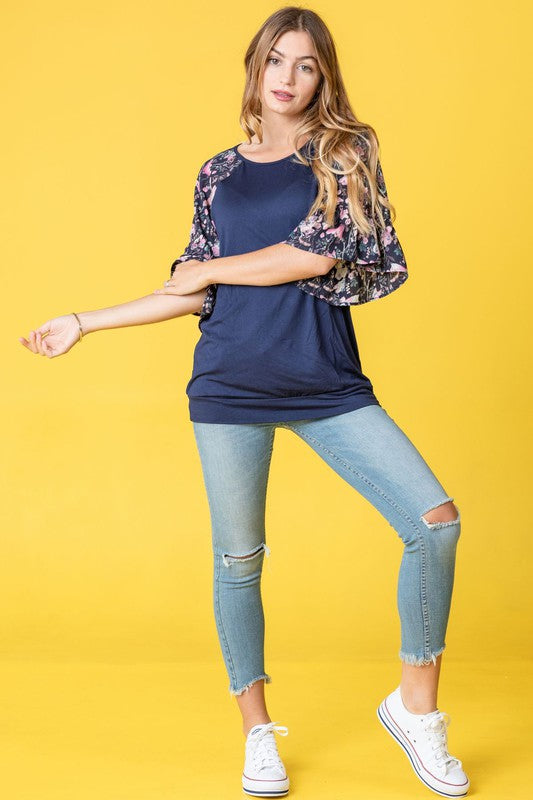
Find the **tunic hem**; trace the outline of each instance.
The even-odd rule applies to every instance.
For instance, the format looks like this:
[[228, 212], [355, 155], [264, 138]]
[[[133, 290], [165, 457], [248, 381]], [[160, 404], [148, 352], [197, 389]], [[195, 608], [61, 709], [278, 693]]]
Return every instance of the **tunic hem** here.
[[[375, 396], [363, 394], [353, 398], [350, 402], [336, 403], [319, 408], [316, 404], [317, 396], [284, 398], [285, 403], [289, 400], [294, 401], [295, 408], [273, 409], [269, 411], [265, 406], [265, 401], [261, 400], [261, 406], [254, 408], [249, 406], [243, 407], [243, 398], [240, 398], [238, 407], [234, 402], [224, 405], [222, 398], [195, 398], [189, 400], [189, 413], [191, 421], [226, 424], [242, 424], [264, 422], [281, 422], [308, 419], [315, 419], [342, 414], [370, 405], [381, 405]], [[272, 398], [273, 403], [279, 402], [279, 398]], [[306, 409], [306, 399], [309, 403]], [[244, 412], [246, 419], [242, 419]]]

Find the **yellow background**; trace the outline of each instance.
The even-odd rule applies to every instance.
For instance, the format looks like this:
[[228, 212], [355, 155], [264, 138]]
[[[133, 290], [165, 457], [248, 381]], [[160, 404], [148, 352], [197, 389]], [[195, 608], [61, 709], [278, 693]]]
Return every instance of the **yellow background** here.
[[[238, 123], [247, 44], [277, 3], [96, 2], [14, 2], [2, 12], [2, 368], [2, 518], [0, 679], [5, 697], [1, 763], [10, 798], [151, 798], [229, 796], [240, 794], [242, 732], [220, 652], [212, 609], [212, 562], [208, 506], [185, 393], [198, 333], [198, 316], [91, 334], [64, 356], [50, 360], [27, 351], [17, 339], [56, 315], [110, 306], [143, 296], [162, 284], [189, 239], [194, 181], [201, 162], [246, 138]], [[355, 113], [378, 130], [384, 172], [411, 278], [396, 294], [352, 310], [363, 366], [382, 404], [414, 442], [461, 509], [462, 523], [439, 706], [455, 718], [450, 741], [482, 796], [525, 797], [516, 766], [521, 761], [517, 723], [530, 706], [531, 652], [530, 394], [531, 214], [529, 3], [313, 3], [335, 37], [344, 78]], [[282, 745], [294, 777], [294, 793], [308, 798], [428, 796], [398, 748], [381, 736], [374, 708], [398, 683], [400, 631], [395, 592], [403, 545], [385, 520], [293, 433], [277, 430], [268, 491], [267, 539], [272, 555], [264, 561], [263, 595], [266, 617], [266, 668], [274, 682], [265, 689], [273, 718], [295, 731]]]

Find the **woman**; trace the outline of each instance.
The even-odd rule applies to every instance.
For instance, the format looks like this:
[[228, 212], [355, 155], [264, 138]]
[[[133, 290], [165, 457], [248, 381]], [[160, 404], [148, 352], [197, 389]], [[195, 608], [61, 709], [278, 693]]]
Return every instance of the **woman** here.
[[344, 87], [331, 34], [317, 13], [297, 7], [284, 7], [270, 16], [254, 37], [245, 56], [246, 80], [240, 120], [249, 140], [219, 152], [202, 164], [195, 187], [193, 224], [187, 249], [171, 266], [171, 279], [150, 295], [119, 306], [55, 318], [20, 340], [29, 350], [52, 358], [67, 351], [88, 331], [159, 321], [192, 313], [198, 315], [201, 336], [195, 348], [193, 373], [186, 390], [210, 508], [214, 565], [214, 612], [223, 658], [243, 720], [245, 755], [242, 787], [253, 796], [287, 795], [289, 782], [273, 733], [288, 734], [288, 729], [272, 722], [265, 705], [264, 684], [272, 681], [264, 665], [264, 619], [260, 585], [264, 556], [269, 554], [264, 527], [267, 481], [276, 427], [289, 429], [304, 440], [387, 519], [405, 544], [397, 589], [401, 626], [401, 682], [378, 706], [378, 719], [405, 751], [418, 777], [438, 795], [463, 797], [470, 786], [460, 761], [447, 753], [447, 716], [437, 708], [437, 688], [453, 587], [456, 545], [460, 534], [460, 512], [413, 444], [381, 406], [361, 365], [349, 307], [383, 297], [403, 284], [408, 276], [403, 252], [394, 229], [374, 128], [356, 119]]

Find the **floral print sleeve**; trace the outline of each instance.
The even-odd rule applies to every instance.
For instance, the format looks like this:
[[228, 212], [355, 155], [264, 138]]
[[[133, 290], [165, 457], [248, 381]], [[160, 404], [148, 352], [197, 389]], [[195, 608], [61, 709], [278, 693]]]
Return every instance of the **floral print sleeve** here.
[[[194, 210], [188, 245], [180, 256], [171, 263], [170, 278], [181, 263], [192, 259], [202, 261], [208, 261], [215, 257], [215, 251], [208, 199], [204, 190], [205, 186], [204, 175], [205, 163], [198, 173], [194, 191]], [[214, 300], [216, 287], [212, 285], [207, 285], [206, 294], [201, 311], [193, 312], [195, 316], [205, 317], [211, 313]]]
[[[395, 290], [407, 280], [408, 272], [403, 251], [392, 223], [389, 210], [381, 206], [386, 226], [384, 230], [371, 220], [371, 232], [367, 235], [361, 234], [352, 221], [348, 210], [347, 187], [347, 177], [343, 175], [337, 177], [337, 204], [333, 226], [328, 226], [321, 210], [301, 221], [292, 231], [284, 243], [315, 253], [328, 256], [338, 261], [327, 274], [296, 281], [296, 285], [304, 291], [335, 305], [345, 305], [360, 304], [383, 297]], [[380, 161], [377, 162], [377, 182], [380, 193], [388, 197]]]

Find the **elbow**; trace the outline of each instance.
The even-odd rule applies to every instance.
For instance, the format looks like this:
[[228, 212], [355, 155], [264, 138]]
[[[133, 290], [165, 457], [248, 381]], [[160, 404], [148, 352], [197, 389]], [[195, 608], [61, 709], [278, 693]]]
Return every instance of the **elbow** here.
[[318, 274], [324, 275], [328, 274], [333, 267], [340, 262], [340, 259], [324, 256], [320, 257], [323, 261], [321, 272]]
[[298, 266], [302, 265], [305, 271], [309, 273], [305, 277], [314, 277], [320, 275], [326, 275], [340, 260], [340, 259], [318, 254], [297, 245], [287, 242], [281, 243], [284, 248], [290, 247], [292, 251], [292, 257]]
[[314, 255], [315, 261], [313, 271], [313, 276], [323, 275], [327, 275], [330, 271], [341, 259], [333, 258], [328, 256], [324, 256]]

